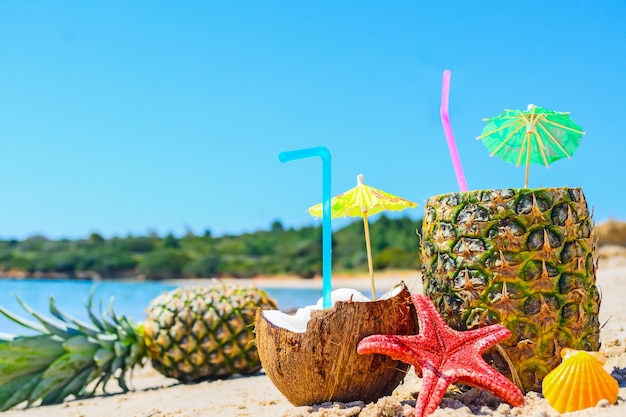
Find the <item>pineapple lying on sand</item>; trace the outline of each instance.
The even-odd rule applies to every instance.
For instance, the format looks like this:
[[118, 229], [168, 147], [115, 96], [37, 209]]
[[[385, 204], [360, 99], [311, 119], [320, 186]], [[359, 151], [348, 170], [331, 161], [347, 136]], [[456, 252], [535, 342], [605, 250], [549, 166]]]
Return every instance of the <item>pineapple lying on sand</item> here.
[[[458, 331], [498, 323], [505, 325], [514, 334], [501, 345], [513, 365], [524, 389], [540, 391], [542, 378], [560, 362], [560, 350], [564, 347], [592, 351], [599, 350], [600, 325], [598, 320], [600, 295], [596, 285], [596, 266], [593, 256], [592, 222], [582, 190], [578, 188], [549, 188], [545, 189], [509, 189], [461, 192], [431, 197], [425, 207], [422, 236], [422, 252], [424, 292], [431, 298], [449, 324]], [[494, 351], [490, 358], [501, 372], [514, 378], [504, 358]]]
[[250, 374], [259, 370], [261, 366], [254, 340], [253, 326], [257, 309], [277, 309], [276, 303], [262, 289], [241, 287], [214, 281], [210, 286], [182, 287], [159, 296], [149, 304], [146, 322], [135, 326], [132, 320], [115, 314], [111, 306], [107, 316], [96, 317], [92, 312], [92, 301], [90, 296], [87, 306], [91, 323], [83, 323], [60, 312], [51, 297], [50, 312], [56, 319], [44, 317], [23, 304], [24, 309], [35, 318], [37, 322], [26, 320], [16, 316], [0, 307], [0, 313], [19, 324], [37, 331], [36, 335], [15, 337], [0, 334], [0, 412], [23, 402], [30, 405], [41, 399], [41, 404], [59, 403], [71, 395], [79, 397], [92, 395], [98, 386], [104, 386], [111, 377], [117, 379], [120, 387], [127, 391], [126, 374], [149, 357], [153, 367], [165, 375], [186, 382], [238, 374]]

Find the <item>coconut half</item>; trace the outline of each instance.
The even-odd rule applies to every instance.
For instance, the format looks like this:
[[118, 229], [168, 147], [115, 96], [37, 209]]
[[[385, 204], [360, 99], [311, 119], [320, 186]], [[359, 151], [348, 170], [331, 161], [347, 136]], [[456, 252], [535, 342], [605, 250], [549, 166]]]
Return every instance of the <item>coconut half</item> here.
[[[359, 355], [355, 349], [362, 338], [374, 334], [393, 334], [406, 335], [418, 333], [417, 317], [407, 288], [402, 282], [398, 287], [376, 301], [370, 301], [360, 293], [344, 294], [333, 292], [333, 307], [322, 310], [320, 304], [302, 309], [290, 316], [275, 310], [258, 310], [256, 317], [256, 344], [263, 368], [270, 379], [283, 395], [295, 406], [311, 405], [331, 401], [349, 402], [354, 401], [371, 402], [389, 394], [400, 384], [410, 366], [383, 355]], [[346, 297], [348, 301], [336, 301]]]

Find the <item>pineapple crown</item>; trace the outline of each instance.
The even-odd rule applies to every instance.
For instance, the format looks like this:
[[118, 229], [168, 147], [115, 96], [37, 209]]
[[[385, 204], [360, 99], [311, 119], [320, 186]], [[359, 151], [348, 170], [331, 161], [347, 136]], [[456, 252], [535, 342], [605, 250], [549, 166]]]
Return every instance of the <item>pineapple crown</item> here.
[[35, 311], [16, 297], [20, 304], [36, 321], [22, 318], [0, 307], [0, 313], [17, 324], [34, 331], [35, 335], [24, 335], [20, 336], [0, 334], [0, 412], [24, 402], [29, 406], [40, 399], [42, 405], [59, 403], [69, 396], [84, 397], [92, 395], [99, 386], [104, 387], [112, 376], [116, 378], [121, 389], [127, 392], [126, 378], [127, 372], [143, 362], [146, 356], [146, 349], [141, 332], [141, 327], [134, 324], [132, 320], [114, 312], [112, 298], [106, 318], [100, 305], [100, 318], [92, 312], [93, 290], [86, 304], [90, 323], [80, 321], [62, 312], [57, 308], [54, 298], [50, 297], [49, 310], [52, 317], [47, 317]]

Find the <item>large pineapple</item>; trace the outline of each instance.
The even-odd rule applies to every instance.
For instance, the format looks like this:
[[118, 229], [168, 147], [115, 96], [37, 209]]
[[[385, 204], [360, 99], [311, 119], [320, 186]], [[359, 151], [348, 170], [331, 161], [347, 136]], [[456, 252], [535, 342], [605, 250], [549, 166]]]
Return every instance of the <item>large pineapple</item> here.
[[92, 395], [99, 386], [103, 387], [111, 377], [116, 378], [120, 387], [127, 391], [126, 374], [150, 358], [154, 368], [169, 377], [188, 382], [237, 374], [250, 374], [259, 370], [261, 365], [255, 344], [253, 328], [256, 310], [260, 308], [277, 309], [276, 303], [261, 289], [237, 286], [214, 281], [210, 286], [181, 287], [157, 297], [149, 304], [146, 322], [137, 325], [130, 319], [116, 314], [111, 306], [106, 316], [101, 313], [99, 318], [93, 314], [91, 296], [86, 304], [91, 323], [81, 322], [60, 312], [51, 297], [50, 309], [53, 319], [43, 316], [19, 301], [24, 308], [37, 322], [20, 318], [0, 307], [0, 313], [23, 326], [35, 330], [37, 334], [29, 336], [11, 336], [0, 334], [0, 412], [23, 402], [30, 405], [41, 399], [41, 404], [59, 403], [71, 395], [80, 397]]
[[[501, 344], [507, 355], [501, 355], [494, 349], [489, 358], [499, 370], [514, 379], [517, 373], [525, 390], [540, 390], [543, 377], [559, 363], [561, 347], [598, 351], [600, 328], [598, 319], [600, 296], [596, 283], [596, 266], [593, 256], [592, 222], [582, 190], [578, 188], [549, 188], [545, 189], [509, 189], [461, 192], [431, 197], [425, 207], [422, 235], [422, 266], [424, 291], [433, 301], [449, 324], [460, 331], [496, 323], [504, 324], [512, 333], [512, 337]], [[512, 373], [504, 357], [508, 356], [516, 372]]]

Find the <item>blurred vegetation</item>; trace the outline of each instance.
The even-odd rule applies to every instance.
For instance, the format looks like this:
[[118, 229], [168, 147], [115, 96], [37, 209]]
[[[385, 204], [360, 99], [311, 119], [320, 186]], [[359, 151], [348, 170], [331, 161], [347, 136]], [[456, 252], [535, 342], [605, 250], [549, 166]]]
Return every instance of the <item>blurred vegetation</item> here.
[[610, 219], [600, 224], [596, 224], [594, 228], [594, 233], [599, 246], [608, 245], [612, 245], [626, 247], [626, 222], [621, 221], [614, 219]]
[[[322, 225], [287, 230], [276, 220], [269, 229], [235, 236], [229, 235], [214, 238], [208, 229], [201, 237], [191, 233], [179, 238], [171, 234], [161, 237], [153, 233], [148, 236], [131, 236], [106, 239], [94, 232], [86, 239], [71, 240], [67, 239], [52, 240], [42, 236], [33, 236], [23, 240], [0, 240], [0, 276], [84, 278], [132, 278], [153, 280], [177, 278], [236, 277], [244, 278], [262, 275], [294, 275], [309, 279], [322, 273]], [[421, 230], [421, 220], [413, 220], [407, 217], [391, 218], [381, 215], [375, 222], [369, 222], [374, 269], [378, 271], [386, 269], [420, 269], [419, 236], [416, 232]], [[358, 219], [343, 228], [333, 231], [333, 271], [367, 272], [367, 260], [362, 219]]]

